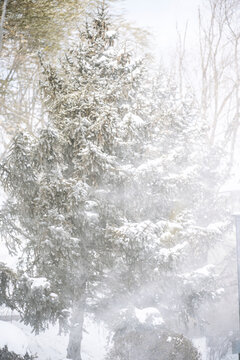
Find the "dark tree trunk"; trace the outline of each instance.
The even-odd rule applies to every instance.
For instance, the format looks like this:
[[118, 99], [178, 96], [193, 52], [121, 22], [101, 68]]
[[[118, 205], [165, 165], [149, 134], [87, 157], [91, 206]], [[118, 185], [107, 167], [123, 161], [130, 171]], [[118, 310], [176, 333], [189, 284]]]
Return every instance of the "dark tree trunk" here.
[[74, 302], [71, 320], [71, 324], [69, 337], [69, 341], [67, 351], [67, 358], [73, 360], [82, 360], [81, 353], [82, 334], [83, 332], [84, 313], [85, 307], [85, 291], [81, 295], [79, 299], [78, 299]]

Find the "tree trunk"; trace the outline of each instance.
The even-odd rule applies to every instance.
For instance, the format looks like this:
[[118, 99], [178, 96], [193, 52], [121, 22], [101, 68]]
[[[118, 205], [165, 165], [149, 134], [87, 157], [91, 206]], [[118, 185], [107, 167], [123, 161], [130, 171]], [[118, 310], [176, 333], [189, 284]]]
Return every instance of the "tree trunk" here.
[[71, 320], [71, 324], [69, 337], [69, 341], [67, 351], [67, 358], [73, 360], [82, 360], [81, 355], [81, 347], [83, 328], [84, 319], [85, 301], [85, 292], [84, 290], [79, 299], [78, 299], [74, 302]]
[[0, 25], [0, 54], [2, 49], [3, 33], [3, 27], [6, 13], [6, 9], [8, 1], [9, 0], [4, 0], [2, 9], [2, 13]]

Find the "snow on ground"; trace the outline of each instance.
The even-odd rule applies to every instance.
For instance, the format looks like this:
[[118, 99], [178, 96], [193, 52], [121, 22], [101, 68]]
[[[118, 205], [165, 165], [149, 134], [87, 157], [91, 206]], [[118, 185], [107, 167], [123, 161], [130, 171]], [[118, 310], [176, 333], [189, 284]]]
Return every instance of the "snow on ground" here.
[[[51, 327], [43, 333], [36, 335], [32, 333], [30, 327], [16, 321], [11, 322], [0, 321], [0, 349], [5, 345], [7, 345], [10, 351], [23, 355], [27, 352], [34, 355], [38, 355], [38, 360], [66, 360], [66, 350], [68, 342], [68, 335], [58, 335], [58, 326], [53, 326]], [[96, 325], [89, 316], [85, 320], [83, 340], [82, 346], [83, 360], [103, 360], [105, 353], [105, 347], [107, 343], [108, 331], [103, 325]], [[135, 308], [136, 315], [140, 322], [144, 322], [153, 316], [154, 320], [161, 320], [160, 312], [155, 308], [149, 308], [141, 309]], [[206, 338], [194, 338], [193, 343], [202, 355], [202, 360], [207, 360], [207, 351]]]
[[43, 333], [36, 335], [33, 333], [31, 333], [31, 329], [30, 327], [18, 322], [13, 322], [16, 327], [21, 329], [26, 336], [28, 341], [28, 345], [27, 350], [32, 354], [38, 356], [38, 360], [60, 360], [65, 359], [67, 343], [68, 337], [63, 335], [58, 336], [58, 329], [56, 326], [51, 328]]
[[[68, 342], [68, 335], [58, 335], [58, 326], [51, 326], [47, 331], [38, 335], [33, 334], [30, 327], [15, 321], [11, 323], [10, 322], [0, 321], [0, 349], [5, 345], [7, 345], [10, 351], [23, 355], [27, 352], [34, 355], [38, 355], [38, 360], [66, 360], [66, 350]], [[108, 331], [101, 325], [97, 325], [93, 323], [90, 318], [87, 318], [85, 322], [85, 330], [83, 338], [83, 360], [103, 360], [105, 353], [105, 346], [107, 342]], [[202, 355], [202, 360], [207, 360], [207, 351], [206, 338], [193, 338], [193, 343]], [[154, 308], [146, 308], [142, 310], [136, 308], [135, 311], [143, 322], [151, 315], [159, 315]]]
[[[68, 342], [68, 335], [58, 335], [58, 326], [53, 326], [51, 327], [43, 333], [36, 335], [32, 333], [30, 327], [15, 321], [11, 323], [10, 322], [0, 321], [0, 349], [5, 345], [7, 345], [10, 351], [14, 351], [18, 354], [24, 355], [27, 351], [33, 355], [38, 354], [38, 360], [66, 360], [66, 350]], [[106, 343], [107, 331], [103, 326], [94, 324], [88, 317], [85, 322], [85, 330], [83, 337], [83, 360], [102, 360], [105, 353], [104, 347]]]
[[101, 360], [104, 358], [105, 352], [105, 347], [107, 343], [107, 338], [109, 334], [106, 328], [101, 324], [97, 324], [92, 321], [91, 318], [86, 318], [84, 323], [85, 323], [84, 327], [88, 333], [84, 332], [83, 339], [83, 350], [84, 354], [83, 356], [83, 360]]
[[204, 337], [200, 337], [202, 338], [196, 338], [192, 339], [193, 344], [201, 354], [202, 356], [202, 360], [207, 360], [207, 347], [206, 338]]
[[9, 350], [16, 352], [18, 354], [24, 355], [28, 349], [28, 338], [24, 332], [13, 324], [8, 322], [0, 321], [0, 348], [4, 347], [6, 345], [8, 346]]

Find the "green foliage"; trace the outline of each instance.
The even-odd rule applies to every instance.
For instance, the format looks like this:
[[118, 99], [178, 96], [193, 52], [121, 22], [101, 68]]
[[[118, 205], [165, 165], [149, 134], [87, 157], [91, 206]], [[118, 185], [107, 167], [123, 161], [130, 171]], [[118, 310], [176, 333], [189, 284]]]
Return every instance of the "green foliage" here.
[[5, 348], [0, 349], [0, 360], [31, 360], [36, 359], [36, 356], [31, 356], [27, 353], [23, 356], [17, 355], [16, 353], [9, 351], [7, 346], [3, 347]]
[[12, 295], [16, 282], [16, 274], [4, 264], [0, 262], [0, 306], [5, 305], [14, 310], [16, 305], [15, 306], [14, 300]]
[[112, 339], [112, 346], [106, 357], [106, 360], [169, 360], [200, 360], [201, 357], [197, 350], [193, 345], [190, 340], [179, 334], [151, 325], [131, 321], [117, 328]]
[[86, 9], [90, 10], [91, 7], [96, 6], [97, 1], [61, 0], [54, 1], [40, 0], [41, 1], [27, 0], [18, 1], [14, 0], [9, 0], [7, 7], [6, 18], [4, 26], [5, 30], [5, 38], [12, 38], [23, 40], [28, 43], [28, 48], [32, 50], [37, 49], [43, 49], [46, 51], [52, 51], [58, 49], [66, 41], [70, 31], [74, 29], [84, 16]]
[[53, 293], [50, 288], [50, 285], [45, 278], [30, 278], [25, 275], [18, 279], [17, 285], [13, 293], [14, 298], [19, 308], [24, 316], [24, 323], [33, 323], [35, 324], [34, 328], [36, 333], [43, 331], [48, 327], [49, 323], [54, 323], [58, 320], [63, 321], [68, 313], [61, 311], [62, 307], [59, 303], [59, 299], [57, 294]]

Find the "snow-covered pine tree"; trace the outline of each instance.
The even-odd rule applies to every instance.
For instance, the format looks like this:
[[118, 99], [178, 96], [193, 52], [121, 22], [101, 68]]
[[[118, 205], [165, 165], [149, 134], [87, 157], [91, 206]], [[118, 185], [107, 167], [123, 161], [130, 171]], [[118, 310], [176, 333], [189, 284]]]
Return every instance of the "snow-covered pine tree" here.
[[25, 322], [32, 325], [36, 332], [46, 329], [49, 322], [60, 321], [62, 327], [68, 328], [68, 317], [71, 316], [68, 358], [76, 360], [80, 359], [84, 312], [93, 311], [106, 320], [110, 313], [115, 317], [123, 307], [141, 308], [151, 306], [159, 308], [168, 328], [177, 331], [184, 331], [179, 322], [187, 324], [192, 316], [201, 326], [203, 318], [197, 318], [199, 308], [206, 299], [217, 297], [217, 286], [212, 270], [207, 261], [208, 251], [221, 235], [224, 224], [211, 225], [219, 220], [215, 195], [211, 188], [211, 180], [216, 187], [214, 168], [210, 162], [214, 162], [215, 156], [210, 156], [206, 144], [206, 137], [193, 106], [189, 101], [180, 99], [175, 88], [166, 84], [164, 76], [158, 79], [151, 90], [143, 81], [144, 68], [140, 62], [133, 61], [128, 53], [117, 45], [115, 32], [110, 31], [106, 11], [103, 7], [80, 35], [80, 44], [66, 53], [59, 66], [55, 67], [43, 63], [44, 75], [42, 86], [49, 115], [48, 127], [40, 131], [39, 136], [33, 137], [26, 133], [20, 133], [15, 139], [7, 157], [1, 167], [2, 182], [9, 197], [1, 211], [1, 230], [13, 248], [19, 245], [21, 252], [17, 284], [14, 288], [11, 304], [16, 304]]
[[228, 226], [224, 219], [224, 212], [221, 200], [217, 193], [219, 185], [223, 179], [218, 172], [221, 156], [221, 149], [209, 149], [206, 125], [200, 123], [197, 109], [191, 96], [181, 100], [176, 87], [162, 74], [154, 80], [151, 101], [152, 116], [149, 128], [149, 138], [144, 141], [141, 157], [121, 166], [121, 171], [127, 175], [124, 190], [124, 195], [126, 207], [124, 223], [120, 226], [108, 226], [108, 235], [119, 248], [120, 258], [116, 256], [112, 275], [107, 280], [111, 292], [109, 296], [100, 300], [106, 308], [106, 319], [110, 317], [110, 322], [114, 324], [114, 317], [108, 314], [117, 314], [116, 328], [122, 320], [121, 309], [126, 308], [133, 308], [157, 307], [164, 319], [166, 328], [189, 335], [189, 328], [198, 334], [204, 334], [206, 329], [205, 309], [222, 295], [221, 279], [218, 279], [214, 264], [209, 263], [209, 253], [221, 239]]
[[150, 188], [149, 194], [141, 199], [141, 204], [145, 204], [148, 217], [161, 228], [159, 235], [161, 246], [159, 253], [162, 260], [161, 266], [155, 269], [156, 280], [149, 281], [147, 287], [153, 288], [149, 296], [144, 296], [152, 305], [156, 304], [165, 319], [168, 328], [188, 334], [188, 328], [193, 329], [198, 334], [206, 334], [207, 327], [206, 310], [213, 302], [221, 297], [222, 291], [222, 281], [218, 277], [217, 270], [211, 255], [222, 240], [229, 227], [229, 222], [223, 204], [223, 200], [217, 191], [227, 176], [226, 166], [224, 169], [224, 155], [222, 149], [209, 147], [208, 130], [207, 125], [199, 120], [199, 112], [193, 97], [189, 95], [182, 99], [174, 83], [169, 83], [165, 76], [161, 75], [154, 80], [152, 101], [156, 108], [154, 129], [151, 133], [152, 137], [145, 145], [147, 155], [138, 169], [137, 177], [141, 187]]
[[[91, 299], [95, 297], [101, 283], [113, 265], [114, 243], [106, 234], [108, 227], [120, 227], [125, 216], [125, 205], [119, 193], [122, 183], [121, 164], [127, 162], [130, 155], [140, 158], [141, 154], [135, 155], [137, 146], [146, 135], [145, 123], [140, 117], [146, 110], [140, 102], [141, 96], [137, 95], [144, 69], [140, 62], [132, 61], [129, 54], [115, 45], [117, 35], [110, 30], [106, 8], [102, 6], [90, 23], [86, 24], [85, 30], [81, 32], [79, 45], [67, 52], [58, 66], [54, 67], [43, 63], [43, 80], [42, 87], [45, 101], [49, 114], [48, 126], [40, 131], [36, 137], [24, 132], [17, 134], [7, 156], [1, 165], [1, 179], [5, 190], [9, 196], [1, 210], [1, 230], [12, 250], [20, 249], [20, 258], [17, 276], [17, 283], [11, 294], [11, 302], [20, 312], [23, 322], [31, 325], [36, 332], [44, 330], [50, 322], [59, 321], [62, 328], [70, 330], [67, 358], [75, 360], [81, 359], [81, 343], [85, 310], [90, 310]], [[68, 326], [69, 315], [71, 319]]]

